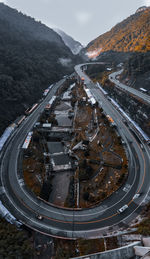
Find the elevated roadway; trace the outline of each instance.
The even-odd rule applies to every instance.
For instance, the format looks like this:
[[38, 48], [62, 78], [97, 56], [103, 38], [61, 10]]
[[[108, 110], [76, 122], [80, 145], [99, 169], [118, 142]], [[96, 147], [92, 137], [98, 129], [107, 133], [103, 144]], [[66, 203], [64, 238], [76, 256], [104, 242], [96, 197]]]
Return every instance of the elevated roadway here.
[[131, 94], [132, 94], [143, 100], [144, 102], [150, 105], [150, 96], [139, 91], [120, 82], [118, 82], [120, 81], [115, 78], [123, 72], [123, 69], [120, 69], [122, 70], [113, 73], [109, 75], [109, 80], [112, 82], [118, 87], [130, 93]]
[[[125, 185], [103, 202], [94, 208], [79, 210], [69, 210], [56, 207], [49, 204], [39, 199], [32, 193], [28, 190], [24, 182], [22, 174], [18, 164], [18, 162], [21, 152], [21, 147], [28, 132], [31, 131], [38, 117], [43, 110], [46, 104], [49, 100], [56, 92], [63, 82], [63, 81], [58, 82], [50, 91], [48, 95], [43, 102], [23, 123], [16, 131], [13, 137], [2, 154], [0, 172], [0, 198], [3, 203], [14, 216], [24, 224], [32, 229], [48, 235], [69, 239], [84, 238], [93, 238], [105, 235], [110, 231], [127, 226], [129, 222], [137, 216], [141, 207], [145, 205], [150, 198], [149, 187], [150, 184], [149, 179], [150, 154], [148, 146], [143, 143], [144, 149], [141, 149], [140, 145], [123, 122], [121, 116], [104, 96], [101, 92], [82, 71], [80, 64], [74, 68], [79, 77], [84, 76], [87, 85], [92, 92], [99, 104], [114, 120], [122, 137], [126, 143], [128, 151], [129, 165], [129, 176]], [[129, 208], [122, 214], [118, 214], [117, 210], [125, 204], [129, 204]], [[133, 201], [133, 197], [136, 193], [140, 193], [140, 197]], [[43, 216], [43, 220], [38, 220], [36, 217], [37, 213]]]

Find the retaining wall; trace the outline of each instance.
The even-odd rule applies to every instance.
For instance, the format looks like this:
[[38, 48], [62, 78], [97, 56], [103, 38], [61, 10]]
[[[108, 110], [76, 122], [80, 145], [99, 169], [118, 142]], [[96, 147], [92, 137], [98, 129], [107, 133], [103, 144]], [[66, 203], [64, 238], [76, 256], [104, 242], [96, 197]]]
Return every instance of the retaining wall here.
[[134, 257], [136, 258], [135, 254], [134, 250], [134, 246], [141, 245], [142, 245], [140, 241], [136, 242], [135, 242], [127, 246], [126, 246], [112, 250], [106, 251], [107, 252], [102, 252], [94, 254], [83, 256], [72, 258], [73, 259], [127, 259], [134, 258]]

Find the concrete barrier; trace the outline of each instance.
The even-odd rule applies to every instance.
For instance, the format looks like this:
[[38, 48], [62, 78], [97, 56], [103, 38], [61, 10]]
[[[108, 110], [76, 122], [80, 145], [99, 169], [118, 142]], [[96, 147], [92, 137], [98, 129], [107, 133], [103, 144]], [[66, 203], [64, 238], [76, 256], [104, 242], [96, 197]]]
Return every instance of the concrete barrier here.
[[134, 247], [135, 253], [135, 255], [142, 256], [146, 255], [149, 251], [150, 253], [150, 247], [134, 246], [136, 247]]
[[130, 245], [115, 249], [103, 252], [87, 255], [73, 258], [71, 259], [111, 259], [109, 258], [114, 259], [129, 259], [135, 257], [134, 246], [138, 246], [142, 245], [140, 241], [136, 242], [135, 242], [131, 244]]
[[150, 238], [148, 237], [149, 238], [144, 238], [143, 236], [142, 240], [145, 247], [150, 247]]

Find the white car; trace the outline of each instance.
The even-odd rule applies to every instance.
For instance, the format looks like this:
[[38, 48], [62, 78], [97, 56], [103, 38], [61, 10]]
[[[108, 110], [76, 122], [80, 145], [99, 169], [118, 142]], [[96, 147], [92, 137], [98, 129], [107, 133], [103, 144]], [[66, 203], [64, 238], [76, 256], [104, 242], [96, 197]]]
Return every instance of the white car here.
[[43, 218], [43, 216], [39, 214], [35, 214], [37, 215], [35, 216], [38, 220], [42, 220]]
[[138, 198], [140, 195], [140, 193], [138, 193], [133, 196], [133, 200]]
[[125, 211], [128, 207], [127, 203], [126, 205], [125, 205], [116, 211], [119, 213], [119, 214]]
[[140, 144], [141, 149], [143, 149], [144, 148], [142, 144]]

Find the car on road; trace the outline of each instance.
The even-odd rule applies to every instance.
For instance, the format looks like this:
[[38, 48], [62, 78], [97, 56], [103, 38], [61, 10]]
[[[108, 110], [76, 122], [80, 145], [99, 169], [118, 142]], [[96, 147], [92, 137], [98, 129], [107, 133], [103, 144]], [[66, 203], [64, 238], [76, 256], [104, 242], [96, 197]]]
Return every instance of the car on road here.
[[137, 199], [140, 195], [140, 193], [136, 193], [133, 197], [133, 200]]
[[126, 205], [125, 205], [116, 211], [119, 213], [119, 214], [125, 211], [128, 207], [127, 203]]
[[37, 215], [35, 216], [38, 220], [42, 220], [43, 218], [43, 216], [39, 214], [35, 214]]
[[143, 145], [141, 143], [140, 145], [141, 149], [144, 149]]

